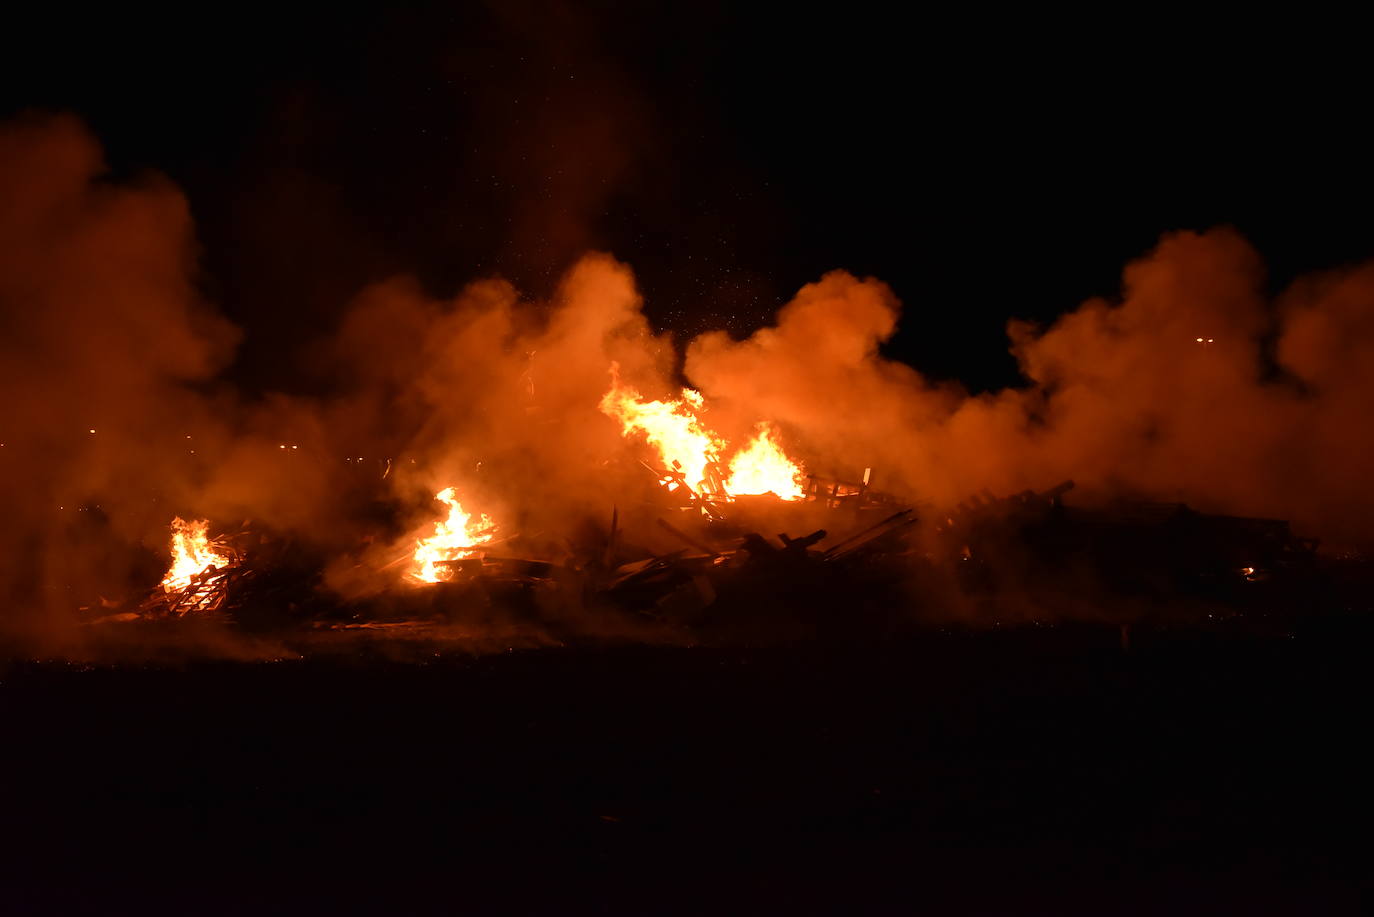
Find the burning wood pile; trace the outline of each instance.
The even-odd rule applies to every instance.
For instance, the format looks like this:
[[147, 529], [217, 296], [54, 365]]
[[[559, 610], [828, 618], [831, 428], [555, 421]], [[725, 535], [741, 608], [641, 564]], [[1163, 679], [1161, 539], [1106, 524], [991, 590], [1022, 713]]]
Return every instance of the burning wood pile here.
[[210, 521], [176, 518], [172, 521], [169, 545], [172, 560], [161, 582], [124, 610], [103, 616], [98, 622], [162, 621], [187, 619], [261, 623], [267, 618], [278, 624], [296, 620], [291, 611], [319, 603], [315, 598], [319, 577], [312, 558], [301, 558], [291, 543], [256, 532], [245, 522], [232, 531], [210, 536]]
[[[387, 599], [357, 603], [320, 597], [318, 570], [289, 569], [282, 552], [254, 548], [249, 530], [209, 537], [207, 522], [175, 520], [170, 547], [174, 559], [162, 582], [135, 610], [140, 619], [222, 616], [243, 624], [257, 608], [261, 626], [390, 627], [459, 620], [474, 607], [517, 609], [621, 615], [674, 628], [707, 629], [736, 625], [754, 615], [826, 613], [852, 620], [859, 607], [898, 607], [910, 602], [923, 570], [948, 570], [970, 594], [1062, 587], [1071, 570], [1091, 569], [1098, 582], [1126, 595], [1172, 590], [1182, 595], [1216, 582], [1257, 583], [1310, 571], [1315, 543], [1293, 537], [1283, 522], [1202, 515], [1182, 506], [1127, 504], [1089, 510], [1064, 505], [1071, 481], [1045, 491], [971, 498], [937, 517], [901, 506], [866, 485], [809, 479], [800, 500], [766, 496], [706, 500], [699, 494], [668, 506], [649, 507], [650, 529], [626, 527], [617, 508], [603, 538], [587, 540], [557, 557], [522, 556], [520, 536], [503, 534], [491, 516], [467, 510], [452, 487], [435, 496], [447, 512], [416, 539], [395, 570], [396, 586]], [[790, 527], [821, 519], [825, 527], [767, 536], [748, 524], [761, 506]], [[688, 486], [679, 471], [663, 484], [663, 492], [679, 496]], [[305, 610], [292, 617], [279, 614], [282, 605]]]
[[976, 495], [943, 512], [917, 509], [873, 488], [871, 467], [855, 481], [820, 477], [786, 452], [779, 429], [760, 421], [745, 442], [735, 445], [705, 422], [706, 405], [700, 394], [685, 388], [676, 399], [650, 401], [622, 382], [613, 365], [611, 386], [598, 404], [631, 446], [639, 445], [642, 490], [633, 488], [633, 474], [623, 478], [607, 528], [575, 538], [527, 538], [487, 513], [480, 491], [448, 485], [432, 496], [438, 516], [420, 524], [352, 565], [372, 586], [353, 597], [319, 588], [328, 559], [290, 554], [282, 543], [246, 529], [211, 537], [207, 520], [172, 520], [171, 563], [161, 583], [123, 619], [174, 619], [217, 616], [265, 627], [306, 624], [314, 628], [392, 628], [498, 612], [544, 619], [615, 615], [677, 627], [708, 628], [754, 615], [820, 608], [852, 615], [860, 608], [901, 609], [934, 597], [936, 582], [955, 582], [967, 596], [1060, 589], [1087, 576], [1099, 587], [1121, 594], [1183, 593], [1211, 582], [1258, 582], [1310, 568], [1315, 544], [1292, 537], [1284, 522], [1202, 515], [1180, 505], [1122, 504], [1088, 510], [1064, 505], [1073, 483], [1001, 497]]
[[435, 499], [448, 507], [448, 516], [435, 524], [433, 534], [418, 541], [413, 556], [413, 568], [410, 575], [416, 582], [435, 583], [452, 579], [455, 566], [465, 559], [473, 556], [478, 548], [491, 542], [494, 536], [495, 524], [488, 516], [482, 515], [476, 519], [465, 510], [457, 498], [455, 488], [449, 487], [437, 493]]
[[600, 410], [620, 423], [625, 437], [640, 437], [659, 454], [659, 465], [646, 464], [668, 491], [678, 494], [707, 515], [713, 515], [715, 504], [726, 503], [739, 496], [771, 494], [783, 501], [797, 501], [805, 498], [805, 475], [800, 465], [785, 453], [771, 424], [760, 421], [751, 440], [733, 452], [727, 463], [721, 458], [730, 451], [730, 442], [703, 423], [704, 400], [698, 391], [683, 389], [679, 398], [671, 401], [645, 401], [636, 390], [621, 383], [617, 367], [612, 365], [612, 387], [601, 400]]
[[137, 608], [139, 614], [151, 616], [181, 616], [192, 613], [213, 613], [221, 610], [232, 591], [252, 575], [254, 571], [244, 563], [243, 553], [234, 546], [234, 536], [222, 535], [212, 539], [208, 535], [209, 520], [186, 521], [177, 516], [172, 523], [171, 549], [172, 563], [162, 581]]

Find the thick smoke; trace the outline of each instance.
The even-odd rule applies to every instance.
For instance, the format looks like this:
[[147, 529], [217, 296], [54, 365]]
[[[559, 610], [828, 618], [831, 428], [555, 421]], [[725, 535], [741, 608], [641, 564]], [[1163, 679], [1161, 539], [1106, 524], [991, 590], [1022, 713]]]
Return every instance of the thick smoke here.
[[852, 479], [871, 466], [876, 486], [913, 500], [948, 504], [985, 489], [1002, 493], [1077, 479], [1081, 494], [1182, 500], [1204, 509], [1293, 519], [1302, 533], [1368, 545], [1374, 501], [1365, 478], [1374, 458], [1367, 412], [1374, 401], [1374, 265], [1305, 278], [1271, 298], [1259, 255], [1233, 230], [1173, 234], [1125, 270], [1119, 302], [1089, 301], [1045, 329], [1012, 321], [1009, 338], [1027, 382], [1020, 388], [978, 395], [935, 383], [879, 352], [901, 319], [900, 302], [882, 282], [834, 272], [803, 288], [768, 327], [741, 341], [716, 331], [687, 342], [682, 380], [673, 339], [651, 332], [630, 269], [607, 255], [589, 254], [572, 266], [549, 301], [530, 301], [503, 279], [477, 280], [451, 298], [436, 297], [402, 276], [362, 290], [298, 361], [327, 382], [327, 397], [245, 396], [219, 381], [240, 335], [197, 294], [196, 246], [186, 201], [164, 178], [109, 181], [95, 141], [71, 118], [30, 118], [0, 129], [0, 349], [0, 455], [7, 494], [0, 577], [6, 630], [60, 632], [76, 605], [124, 599], [158, 580], [171, 515], [207, 516], [226, 527], [246, 518], [335, 558], [329, 581], [348, 592], [435, 517], [434, 493], [454, 485], [468, 510], [489, 514], [532, 553], [557, 558], [644, 483], [639, 451], [597, 407], [615, 361], [625, 381], [650, 397], [670, 396], [685, 380], [708, 396], [711, 426], [741, 445], [758, 420], [776, 423], [787, 448], [815, 472]]
[[56, 613], [117, 582], [136, 560], [129, 546], [141, 543], [156, 522], [165, 528], [168, 507], [189, 498], [182, 460], [206, 426], [205, 397], [195, 390], [227, 363], [237, 332], [200, 302], [195, 290], [193, 232], [186, 201], [170, 183], [153, 175], [117, 185], [104, 180], [99, 146], [74, 119], [34, 117], [0, 127], [0, 383], [5, 521], [0, 528], [0, 588], [7, 603], [1, 627], [29, 629], [52, 621], [36, 612]]
[[882, 484], [915, 498], [951, 503], [983, 489], [1008, 493], [1073, 478], [1088, 492], [1182, 501], [1209, 510], [1292, 519], [1302, 531], [1334, 539], [1369, 543], [1374, 495], [1364, 476], [1374, 460], [1374, 439], [1365, 416], [1374, 400], [1374, 374], [1368, 362], [1374, 336], [1374, 266], [1301, 279], [1274, 300], [1266, 296], [1260, 256], [1234, 230], [1169, 234], [1152, 253], [1125, 268], [1120, 302], [1091, 300], [1043, 330], [1014, 320], [1007, 329], [1027, 386], [978, 396], [931, 385], [909, 367], [883, 359], [877, 350], [896, 328], [899, 304], [885, 285], [836, 272], [805, 288], [780, 313], [776, 325], [738, 342], [719, 332], [698, 338], [689, 345], [685, 372], [708, 395], [746, 406], [789, 427], [816, 465], [854, 475], [862, 465], [877, 468]]
[[[606, 255], [588, 255], [568, 272], [551, 303], [527, 302], [504, 280], [475, 282], [451, 301], [433, 301], [408, 279], [397, 279], [364, 291], [347, 314], [336, 337], [326, 345], [320, 358], [346, 378], [336, 412], [356, 442], [388, 444], [395, 470], [389, 477], [393, 494], [416, 509], [417, 525], [433, 521], [433, 494], [452, 485], [468, 510], [490, 514], [501, 525], [503, 538], [518, 533], [547, 552], [566, 552], [566, 538], [593, 518], [609, 518], [621, 480], [605, 466], [626, 448], [616, 426], [596, 409], [614, 360], [638, 377], [666, 378], [674, 362], [671, 342], [650, 332], [630, 270]], [[407, 551], [405, 540], [389, 548]]]

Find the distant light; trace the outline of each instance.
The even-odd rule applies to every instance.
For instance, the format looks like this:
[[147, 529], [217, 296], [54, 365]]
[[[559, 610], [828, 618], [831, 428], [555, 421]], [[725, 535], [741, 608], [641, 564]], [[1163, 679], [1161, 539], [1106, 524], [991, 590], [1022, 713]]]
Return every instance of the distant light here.
[[284, 450], [286, 448], [285, 444], [281, 444], [280, 446], [279, 444], [279, 449], [280, 449]]
[[95, 434], [97, 430], [93, 429], [89, 429], [88, 432], [90, 434]]
[[293, 445], [291, 446], [292, 450], [296, 450], [298, 447], [297, 445]]
[[1197, 339], [1196, 337], [1196, 342], [1200, 343], [1204, 343], [1204, 339], [1200, 337], [1198, 337]]

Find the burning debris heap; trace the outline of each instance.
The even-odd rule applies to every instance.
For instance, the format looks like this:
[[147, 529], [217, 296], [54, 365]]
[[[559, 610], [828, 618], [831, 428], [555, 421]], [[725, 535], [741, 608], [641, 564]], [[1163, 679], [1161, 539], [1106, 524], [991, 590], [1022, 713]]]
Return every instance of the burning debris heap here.
[[294, 543], [255, 531], [247, 520], [235, 530], [211, 537], [209, 520], [186, 521], [179, 517], [173, 520], [170, 544], [172, 562], [162, 581], [124, 610], [101, 616], [96, 623], [110, 622], [187, 620], [228, 621], [243, 625], [274, 627], [299, 623], [303, 615], [320, 606], [318, 559], [300, 551]]
[[788, 456], [778, 441], [774, 426], [765, 421], [756, 425], [753, 439], [735, 451], [727, 464], [721, 458], [731, 450], [729, 441], [705, 425], [700, 416], [705, 407], [701, 394], [685, 388], [678, 399], [670, 401], [644, 401], [638, 392], [620, 382], [618, 365], [611, 365], [612, 387], [601, 400], [600, 410], [620, 423], [624, 437], [641, 437], [659, 454], [660, 466], [647, 465], [669, 491], [679, 492], [708, 516], [712, 513], [712, 504], [729, 502], [733, 497], [770, 494], [784, 501], [797, 501], [805, 497], [805, 476], [800, 464]]
[[[1282, 521], [1207, 515], [1177, 504], [1124, 503], [1089, 509], [1064, 504], [1073, 482], [1004, 497], [975, 496], [944, 514], [920, 513], [868, 488], [868, 479], [853, 484], [810, 478], [801, 501], [765, 496], [706, 502], [674, 472], [660, 491], [667, 501], [650, 509], [651, 527], [627, 530], [617, 509], [603, 538], [586, 540], [558, 559], [522, 556], [520, 536], [499, 538], [492, 518], [465, 510], [451, 487], [436, 496], [449, 510], [404, 559], [395, 590], [384, 598], [351, 603], [319, 590], [319, 570], [248, 527], [211, 538], [205, 521], [175, 520], [171, 545], [174, 561], [162, 583], [130, 613], [104, 619], [215, 617], [272, 628], [287, 622], [317, 627], [376, 628], [460, 620], [473, 613], [526, 614], [542, 621], [598, 612], [707, 635], [717, 629], [733, 632], [752, 617], [828, 615], [851, 624], [861, 609], [889, 614], [936, 600], [929, 571], [947, 571], [967, 596], [1089, 588], [1100, 595], [1217, 597], [1225, 589], [1299, 580], [1315, 571], [1315, 542], [1294, 537]], [[822, 519], [823, 527], [768, 536], [751, 524], [759, 519], [796, 525]]]
[[485, 514], [474, 520], [457, 499], [455, 488], [449, 487], [437, 493], [435, 499], [448, 507], [448, 516], [435, 524], [433, 534], [418, 541], [413, 557], [414, 566], [410, 576], [418, 582], [435, 583], [452, 579], [452, 564], [471, 556], [476, 548], [490, 542], [494, 536], [495, 523]]
[[1243, 584], [1293, 580], [1313, 571], [1316, 543], [1294, 537], [1282, 521], [1206, 515], [1179, 504], [1124, 503], [1085, 509], [1064, 504], [1074, 482], [1000, 498], [983, 492], [943, 512], [913, 507], [873, 488], [870, 467], [856, 481], [821, 477], [787, 454], [779, 429], [760, 421], [747, 442], [736, 447], [705, 423], [703, 397], [685, 388], [677, 399], [649, 401], [624, 384], [612, 365], [612, 384], [598, 406], [654, 457], [638, 459], [640, 488], [628, 473], [606, 529], [556, 543], [524, 538], [477, 508], [481, 500], [450, 485], [433, 496], [443, 513], [392, 544], [395, 557], [356, 566], [384, 588], [350, 598], [319, 588], [325, 561], [248, 528], [210, 538], [208, 521], [172, 521], [172, 562], [161, 584], [132, 611], [102, 619], [169, 619], [216, 616], [267, 627], [307, 623], [314, 628], [389, 628], [497, 617], [553, 624], [608, 614], [672, 629], [735, 629], [749, 619], [892, 616], [947, 602], [954, 593], [966, 598], [1084, 595], [1164, 599], [1182, 596], [1216, 598]]
[[162, 581], [139, 606], [139, 613], [156, 616], [181, 616], [190, 613], [211, 613], [219, 611], [232, 591], [253, 575], [253, 569], [244, 563], [244, 555], [234, 545], [235, 537], [222, 535], [213, 539], [208, 536], [209, 520], [186, 521], [177, 516], [172, 523], [171, 551], [172, 563]]

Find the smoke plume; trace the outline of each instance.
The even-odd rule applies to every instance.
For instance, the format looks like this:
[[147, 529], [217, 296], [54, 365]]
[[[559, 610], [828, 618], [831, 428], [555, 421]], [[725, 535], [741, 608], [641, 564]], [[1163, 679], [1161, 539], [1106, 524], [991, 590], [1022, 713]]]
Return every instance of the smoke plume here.
[[903, 318], [897, 295], [880, 281], [835, 271], [802, 288], [771, 325], [740, 341], [719, 330], [686, 341], [681, 357], [672, 336], [651, 330], [630, 268], [607, 254], [587, 254], [570, 267], [550, 299], [530, 300], [502, 278], [479, 278], [450, 298], [434, 296], [404, 275], [362, 289], [298, 360], [326, 384], [315, 397], [236, 392], [222, 378], [240, 336], [198, 293], [197, 248], [186, 199], [155, 174], [115, 182], [105, 175], [98, 143], [71, 117], [29, 117], [0, 128], [0, 399], [0, 448], [7, 518], [0, 530], [5, 630], [55, 633], [77, 605], [118, 600], [157, 580], [171, 516], [209, 517], [227, 526], [246, 518], [342, 560], [330, 579], [356, 589], [355, 570], [398, 550], [438, 512], [432, 495], [452, 485], [470, 511], [489, 514], [533, 550], [551, 557], [627, 503], [627, 482], [642, 449], [597, 409], [615, 362], [624, 381], [650, 397], [672, 396], [685, 381], [705, 393], [712, 427], [739, 446], [762, 420], [771, 423], [787, 450], [814, 472], [852, 479], [872, 467], [875, 486], [913, 501], [947, 505], [984, 489], [1003, 494], [1075, 478], [1085, 499], [1121, 495], [1188, 502], [1200, 509], [1292, 519], [1302, 533], [1366, 546], [1374, 541], [1374, 497], [1365, 477], [1374, 460], [1369, 408], [1374, 401], [1374, 264], [1302, 278], [1270, 296], [1260, 255], [1232, 229], [1173, 233], [1124, 270], [1119, 299], [1087, 301], [1046, 328], [1012, 320], [1007, 337], [1026, 381], [1019, 387], [975, 396], [880, 354]]
[[5, 520], [0, 537], [0, 589], [7, 599], [6, 625], [34, 626], [33, 611], [65, 608], [90, 590], [117, 581], [134, 559], [128, 546], [140, 544], [156, 519], [165, 527], [169, 506], [188, 499], [182, 458], [206, 427], [204, 384], [228, 361], [237, 332], [200, 301], [194, 283], [195, 248], [187, 203], [175, 187], [155, 175], [117, 184], [105, 181], [99, 146], [77, 121], [67, 117], [31, 117], [0, 127], [0, 315], [0, 386]]
[[1012, 320], [1007, 331], [1026, 383], [1023, 387], [974, 396], [926, 381], [915, 371], [877, 353], [899, 319], [898, 301], [882, 283], [836, 272], [805, 288], [778, 315], [776, 324], [738, 342], [719, 332], [698, 337], [687, 348], [686, 373], [708, 396], [746, 406], [790, 428], [814, 464], [855, 475], [863, 465], [877, 468], [883, 485], [915, 498], [951, 503], [977, 491], [1012, 492], [1073, 477], [1088, 492], [1182, 501], [1214, 511], [1292, 519], [1302, 531], [1368, 544], [1371, 495], [1362, 471], [1374, 460], [1374, 437], [1364, 416], [1374, 399], [1374, 378], [1368, 360], [1374, 340], [1374, 265], [1300, 279], [1274, 299], [1266, 295], [1261, 257], [1235, 231], [1224, 229], [1169, 234], [1153, 251], [1125, 268], [1119, 301], [1090, 300], [1045, 329]]

